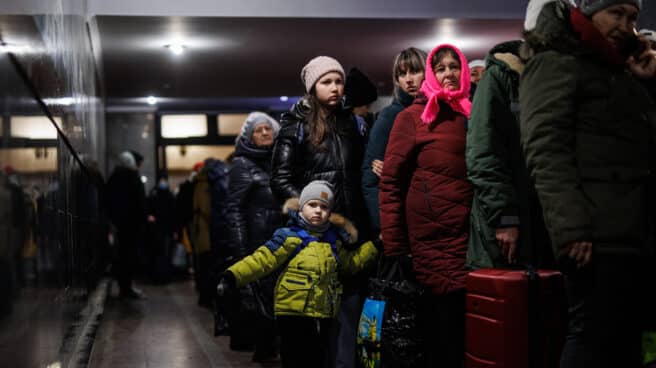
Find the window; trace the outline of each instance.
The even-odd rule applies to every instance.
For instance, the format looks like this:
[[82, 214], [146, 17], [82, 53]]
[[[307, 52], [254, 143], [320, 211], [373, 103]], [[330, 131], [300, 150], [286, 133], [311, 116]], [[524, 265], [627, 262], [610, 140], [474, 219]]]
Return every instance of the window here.
[[218, 134], [221, 136], [236, 136], [240, 133], [242, 126], [248, 115], [243, 113], [227, 113], [225, 114], [219, 114], [217, 117], [217, 122]]
[[55, 172], [57, 168], [57, 148], [53, 147], [44, 148], [40, 147], [38, 148], [22, 148], [0, 149], [0, 161], [5, 165], [10, 165], [16, 170], [22, 173]]
[[[10, 127], [11, 137], [34, 139], [57, 139], [57, 130], [46, 116], [12, 116], [10, 119]], [[58, 126], [61, 127], [61, 117], [54, 117], [55, 121]]]
[[188, 146], [173, 145], [169, 146], [166, 146], [166, 166], [168, 170], [191, 170], [194, 164], [198, 162], [203, 161], [208, 158], [213, 158], [223, 160], [225, 161], [228, 155], [234, 151], [234, 145], [209, 146], [195, 145]]
[[205, 114], [195, 114], [193, 115], [161, 115], [161, 136], [164, 138], [177, 138], [200, 137], [206, 136], [208, 132], [207, 127], [207, 119]]

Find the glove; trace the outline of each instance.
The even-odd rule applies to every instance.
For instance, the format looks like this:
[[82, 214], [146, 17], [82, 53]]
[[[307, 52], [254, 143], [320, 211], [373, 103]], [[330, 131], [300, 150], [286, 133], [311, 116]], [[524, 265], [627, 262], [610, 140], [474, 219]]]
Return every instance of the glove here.
[[217, 294], [220, 298], [224, 296], [236, 288], [236, 280], [234, 275], [231, 271], [226, 271], [221, 278], [217, 286]]

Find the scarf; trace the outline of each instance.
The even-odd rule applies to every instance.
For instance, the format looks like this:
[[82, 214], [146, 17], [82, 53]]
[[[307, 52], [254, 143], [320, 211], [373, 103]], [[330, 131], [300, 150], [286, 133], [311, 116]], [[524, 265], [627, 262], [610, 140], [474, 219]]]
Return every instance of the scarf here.
[[[454, 111], [462, 114], [469, 119], [472, 105], [469, 99], [470, 83], [470, 72], [467, 60], [460, 50], [454, 46], [447, 44], [441, 44], [434, 48], [428, 56], [426, 61], [425, 74], [425, 79], [420, 90], [426, 97], [428, 101], [424, 110], [421, 116], [422, 121], [427, 124], [433, 122], [436, 118], [440, 109], [439, 102], [441, 101], [449, 105]], [[459, 58], [461, 66], [460, 83], [460, 88], [456, 91], [443, 89], [436, 77], [431, 64], [432, 57], [440, 50], [447, 47], [453, 49], [457, 54]]]
[[321, 225], [314, 225], [307, 221], [299, 210], [298, 215], [299, 224], [304, 228], [309, 231], [313, 233], [323, 233], [329, 229], [331, 225], [330, 221], [325, 221], [327, 222]]
[[236, 156], [245, 156], [255, 160], [264, 159], [270, 159], [271, 153], [272, 155], [273, 146], [267, 147], [259, 147], [255, 146], [252, 142], [244, 137], [239, 136], [237, 142], [235, 149]]

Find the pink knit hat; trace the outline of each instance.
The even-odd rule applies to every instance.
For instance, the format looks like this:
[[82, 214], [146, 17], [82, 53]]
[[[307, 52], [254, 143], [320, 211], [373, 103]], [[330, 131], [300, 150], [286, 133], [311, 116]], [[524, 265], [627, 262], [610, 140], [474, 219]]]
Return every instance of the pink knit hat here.
[[301, 79], [305, 86], [308, 93], [319, 79], [324, 75], [330, 72], [335, 72], [340, 73], [344, 81], [345, 77], [345, 73], [343, 68], [337, 60], [331, 57], [325, 56], [317, 56], [308, 62], [303, 68], [301, 72]]
[[[462, 114], [469, 119], [472, 105], [469, 100], [470, 84], [470, 72], [467, 60], [460, 50], [455, 46], [448, 44], [441, 44], [434, 48], [427, 57], [425, 79], [420, 90], [428, 99], [426, 106], [421, 116], [423, 123], [431, 123], [437, 116], [440, 110], [439, 101], [445, 102], [455, 111]], [[458, 55], [461, 66], [460, 83], [460, 89], [453, 91], [442, 88], [436, 77], [431, 64], [434, 55], [444, 48], [450, 48]]]

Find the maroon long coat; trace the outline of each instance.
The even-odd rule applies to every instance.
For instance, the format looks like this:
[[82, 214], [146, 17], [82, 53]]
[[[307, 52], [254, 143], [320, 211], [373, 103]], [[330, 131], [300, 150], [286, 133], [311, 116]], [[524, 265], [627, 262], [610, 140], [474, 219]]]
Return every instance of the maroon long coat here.
[[448, 105], [440, 103], [440, 111], [435, 121], [430, 124], [423, 123], [420, 118], [426, 102], [425, 98], [418, 98], [411, 106], [399, 113], [395, 121], [386, 151], [379, 192], [381, 223], [385, 254], [389, 256], [408, 254], [413, 255], [413, 267], [418, 281], [432, 290], [434, 294], [442, 294], [463, 289], [466, 274], [465, 261], [469, 231], [469, 216], [473, 191], [466, 175], [465, 150], [466, 136], [466, 120], [464, 116], [453, 111]]

